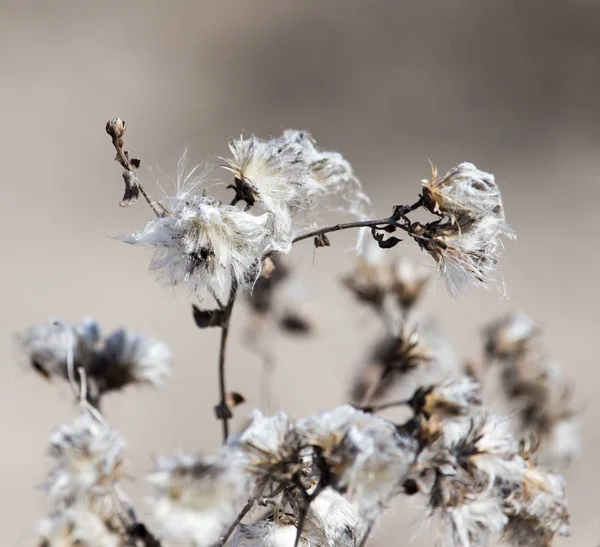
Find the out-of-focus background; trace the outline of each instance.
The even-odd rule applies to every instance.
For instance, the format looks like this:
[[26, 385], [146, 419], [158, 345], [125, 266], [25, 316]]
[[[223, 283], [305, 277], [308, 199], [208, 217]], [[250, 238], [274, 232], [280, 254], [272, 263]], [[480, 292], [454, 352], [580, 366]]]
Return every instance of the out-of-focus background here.
[[[311, 1], [60, 1], [0, 2], [0, 151], [2, 176], [0, 302], [1, 357], [0, 404], [2, 545], [25, 545], [35, 522], [47, 510], [39, 486], [50, 463], [45, 453], [49, 432], [75, 414], [66, 389], [46, 385], [24, 365], [14, 347], [13, 333], [53, 317], [73, 322], [91, 314], [108, 330], [123, 325], [168, 341], [174, 350], [174, 374], [162, 391], [134, 391], [111, 397], [106, 404], [107, 419], [128, 438], [131, 473], [141, 476], [150, 469], [152, 453], [211, 449], [220, 443], [220, 428], [211, 415], [216, 396], [217, 332], [198, 331], [192, 323], [188, 297], [157, 285], [146, 271], [150, 255], [111, 238], [143, 226], [151, 213], [142, 201], [129, 209], [118, 208], [123, 183], [103, 124], [115, 115], [128, 121], [127, 146], [154, 171], [141, 172], [151, 193], [161, 194], [153, 183], [160, 171], [172, 174], [185, 144], [192, 162], [227, 154], [226, 138], [247, 130], [265, 138], [289, 127], [309, 129], [323, 147], [337, 149], [351, 160], [379, 215], [387, 213], [393, 204], [413, 201], [433, 159], [442, 172], [465, 159], [497, 175], [517, 241], [508, 245], [501, 264], [511, 300], [501, 301], [497, 292], [471, 291], [460, 300], [450, 300], [441, 286], [428, 295], [427, 308], [436, 311], [461, 356], [479, 354], [479, 324], [509, 310], [522, 310], [544, 327], [546, 346], [574, 382], [577, 404], [582, 409], [583, 455], [567, 472], [574, 536], [558, 544], [591, 547], [600, 541], [597, 500], [600, 483], [598, 329], [600, 263], [597, 238], [600, 69], [600, 2], [593, 0], [531, 0]], [[332, 247], [313, 254], [309, 244], [297, 250], [296, 262], [306, 281], [307, 306], [318, 325], [317, 335], [306, 342], [282, 337], [274, 341], [278, 364], [274, 380], [280, 408], [297, 417], [346, 401], [349, 381], [378, 327], [340, 286], [339, 277], [352, 267], [353, 234], [331, 235]], [[243, 346], [245, 312], [239, 307], [234, 318], [229, 367], [230, 387], [245, 393], [249, 403], [239, 408], [239, 421], [257, 401], [260, 360]], [[390, 514], [383, 522], [372, 545], [401, 545], [414, 516]], [[149, 492], [143, 479], [124, 485], [139, 500]], [[412, 245], [406, 241], [393, 251], [401, 254]]]

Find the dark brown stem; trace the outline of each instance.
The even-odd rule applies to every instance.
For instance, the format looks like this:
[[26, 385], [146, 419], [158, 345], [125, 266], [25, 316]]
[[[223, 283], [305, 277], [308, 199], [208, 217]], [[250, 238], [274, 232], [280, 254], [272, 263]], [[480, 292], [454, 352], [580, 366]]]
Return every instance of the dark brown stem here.
[[[374, 220], [357, 221], [338, 224], [312, 231], [294, 238], [293, 243], [306, 239], [326, 234], [332, 232], [355, 228], [368, 227], [382, 229], [388, 226], [393, 226], [410, 233], [410, 221], [407, 217], [407, 214], [419, 208], [423, 205], [423, 198], [421, 195], [418, 200], [410, 206], [400, 205], [395, 206], [392, 214], [389, 218]], [[406, 224], [401, 224], [398, 222], [401, 218]]]
[[359, 406], [362, 407], [368, 407], [375, 396], [379, 390], [383, 383], [390, 373], [390, 370], [386, 368], [382, 372], [376, 381], [368, 388], [363, 397]]
[[221, 337], [219, 355], [219, 379], [220, 401], [218, 408], [220, 409], [223, 429], [223, 443], [226, 442], [229, 435], [229, 426], [228, 421], [231, 416], [230, 412], [226, 412], [227, 407], [226, 404], [226, 376], [225, 372], [226, 358], [226, 352], [228, 337], [230, 320], [237, 293], [237, 284], [234, 280], [231, 286], [229, 298], [224, 310], [223, 320], [221, 326]]
[[118, 118], [114, 118], [107, 123], [106, 127], [106, 131], [110, 136], [114, 147], [116, 151], [116, 161], [124, 168], [123, 177], [126, 188], [124, 197], [121, 202], [121, 206], [126, 206], [131, 204], [137, 200], [139, 193], [141, 193], [157, 217], [161, 218], [170, 214], [168, 209], [153, 199], [145, 190], [136, 172], [141, 162], [139, 159], [130, 159], [129, 154], [124, 148], [123, 136], [127, 127], [126, 123]]
[[367, 543], [373, 527], [374, 526], [374, 522], [370, 522], [366, 531], [359, 545], [359, 547], [365, 547]]
[[255, 498], [251, 498], [247, 503], [238, 515], [236, 519], [221, 538], [219, 545], [224, 546], [228, 539], [235, 530], [241, 521], [252, 508], [256, 502]]
[[377, 227], [380, 225], [391, 225], [408, 231], [407, 227], [397, 223], [393, 217], [375, 220], [357, 221], [339, 224], [323, 228], [318, 229], [296, 237], [293, 241], [293, 243], [332, 232], [355, 228], [368, 227]]

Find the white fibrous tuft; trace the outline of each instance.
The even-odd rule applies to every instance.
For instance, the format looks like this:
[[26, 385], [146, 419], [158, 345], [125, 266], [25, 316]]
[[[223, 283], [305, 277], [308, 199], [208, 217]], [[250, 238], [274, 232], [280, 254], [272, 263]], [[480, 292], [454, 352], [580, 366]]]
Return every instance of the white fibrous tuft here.
[[72, 358], [72, 374], [74, 379], [78, 380], [80, 367], [85, 372], [88, 400], [96, 406], [100, 403], [101, 396], [112, 391], [120, 390], [130, 384], [147, 385], [161, 387], [171, 371], [171, 350], [165, 342], [152, 340], [140, 334], [123, 329], [115, 330], [103, 339], [99, 324], [92, 319], [86, 319], [76, 325], [55, 321], [28, 329], [19, 339], [21, 349], [28, 359], [32, 367], [45, 378], [50, 379], [54, 376], [69, 380], [68, 359]]
[[151, 340], [140, 334], [120, 329], [111, 334], [105, 339], [102, 351], [107, 367], [103, 374], [99, 373], [95, 376], [109, 378], [113, 381], [107, 381], [107, 390], [119, 389], [128, 383], [149, 384], [155, 387], [162, 387], [171, 370], [171, 350], [165, 342]]
[[482, 415], [473, 419], [471, 427], [467, 434], [451, 446], [450, 451], [454, 453], [458, 461], [464, 466], [468, 467], [477, 478], [479, 482], [491, 488], [499, 481], [510, 482], [521, 481], [525, 472], [525, 462], [519, 454], [520, 444], [511, 433], [508, 419], [494, 415]]
[[437, 177], [437, 169], [432, 166], [432, 175], [430, 180], [424, 182], [424, 198], [427, 206], [433, 214], [450, 214], [456, 217], [466, 215], [472, 218], [482, 218], [490, 214], [498, 214], [502, 212], [502, 199], [494, 175], [479, 170], [471, 163], [465, 162], [452, 169], [442, 178]]
[[62, 426], [51, 435], [50, 442], [50, 453], [57, 463], [50, 474], [46, 487], [53, 501], [71, 504], [81, 499], [108, 494], [119, 477], [122, 464], [125, 443], [121, 436], [91, 414], [82, 413], [71, 426]]
[[[248, 525], [242, 525], [238, 527], [232, 541], [232, 547], [294, 547], [297, 530], [294, 520], [284, 517], [279, 522], [267, 521], [260, 521], [254, 524]], [[310, 526], [306, 526], [301, 536], [299, 547], [327, 546], [329, 544], [324, 543], [321, 534], [310, 530]]]
[[486, 287], [494, 280], [498, 260], [503, 248], [501, 237], [512, 239], [516, 236], [506, 222], [501, 196], [493, 176], [478, 170], [472, 164], [463, 163], [448, 173], [444, 179], [439, 180], [434, 168], [432, 179], [425, 184], [423, 196], [427, 207], [434, 213], [442, 217], [440, 221], [426, 224], [413, 223], [410, 228], [410, 233], [424, 251], [428, 251], [438, 264], [439, 271], [451, 295], [458, 296], [466, 285]]
[[488, 545], [490, 536], [501, 533], [509, 520], [504, 513], [501, 500], [490, 494], [482, 493], [471, 497], [466, 497], [454, 506], [445, 507], [440, 511], [441, 529], [441, 544], [450, 547], [483, 547]]
[[571, 464], [573, 460], [577, 459], [581, 453], [581, 438], [579, 422], [576, 417], [572, 417], [554, 423], [544, 439], [536, 455], [536, 459], [539, 464], [551, 468], [564, 468]]
[[540, 329], [536, 324], [523, 313], [510, 313], [485, 327], [483, 334], [484, 334], [486, 354], [490, 357], [502, 359], [513, 357], [525, 350], [533, 338], [540, 334]]
[[208, 547], [218, 542], [221, 536], [233, 521], [245, 499], [242, 499], [247, 490], [248, 481], [244, 473], [242, 462], [230, 450], [222, 449], [218, 455], [211, 457], [181, 455], [171, 458], [161, 457], [157, 459], [155, 469], [149, 479], [155, 490], [152, 500], [152, 512], [158, 534], [167, 540], [181, 543], [192, 544], [198, 547]]
[[260, 411], [254, 410], [251, 416], [251, 424], [237, 437], [230, 439], [229, 444], [233, 449], [240, 449], [247, 461], [247, 470], [253, 476], [255, 496], [269, 495], [291, 481], [300, 473], [304, 465], [302, 439], [294, 421], [283, 413], [270, 417], [265, 417]]
[[155, 248], [150, 267], [165, 284], [175, 286], [184, 285], [201, 294], [208, 292], [222, 298], [228, 291], [233, 282], [240, 287], [251, 287], [260, 273], [260, 264], [263, 257], [270, 252], [283, 249], [275, 248], [270, 226], [271, 220], [269, 214], [254, 216], [233, 206], [225, 205], [210, 197], [190, 195], [184, 192], [168, 201], [171, 211], [169, 215], [151, 220], [143, 230], [121, 239], [127, 243]]
[[22, 351], [28, 358], [32, 367], [39, 373], [48, 379], [54, 375], [68, 379], [67, 362], [70, 354], [73, 359], [75, 370], [80, 366], [86, 367], [93, 358], [93, 352], [100, 338], [100, 327], [93, 319], [86, 319], [76, 326], [58, 321], [51, 321], [42, 325], [31, 327], [17, 338]]
[[253, 136], [230, 141], [231, 158], [225, 160], [224, 167], [234, 174], [238, 195], [251, 206], [257, 203], [265, 210], [274, 214], [276, 227], [275, 237], [283, 248], [291, 243], [291, 237], [298, 229], [302, 219], [315, 208], [322, 212], [326, 209], [323, 199], [339, 196], [347, 203], [344, 210], [360, 218], [364, 217], [369, 202], [349, 163], [339, 153], [318, 151], [310, 134], [304, 131], [286, 130], [282, 136], [265, 141]]
[[329, 545], [343, 547], [357, 547], [368, 529], [368, 522], [360, 516], [357, 506], [349, 501], [332, 488], [325, 488], [310, 505], [308, 519], [313, 523], [313, 527], [322, 531]]
[[510, 515], [508, 524], [505, 530], [505, 537], [511, 544], [521, 547], [544, 547], [549, 546], [556, 535], [565, 536], [570, 535], [565, 482], [561, 476], [539, 467], [529, 465], [525, 474], [523, 482], [515, 488], [505, 502], [507, 506], [506, 512]]
[[41, 546], [46, 547], [100, 546], [105, 547], [125, 547], [120, 535], [110, 528], [108, 524], [96, 514], [83, 507], [73, 507], [44, 519], [38, 523], [37, 530], [39, 536], [42, 541]]
[[354, 409], [348, 405], [330, 411], [326, 411], [301, 423], [299, 427], [312, 446], [318, 447], [321, 455], [328, 463], [334, 487], [340, 492], [344, 492], [357, 508], [361, 516], [369, 521], [377, 517], [382, 508], [386, 506], [395, 490], [397, 485], [406, 474], [414, 456], [415, 447], [410, 439], [400, 435], [393, 424], [379, 418]]

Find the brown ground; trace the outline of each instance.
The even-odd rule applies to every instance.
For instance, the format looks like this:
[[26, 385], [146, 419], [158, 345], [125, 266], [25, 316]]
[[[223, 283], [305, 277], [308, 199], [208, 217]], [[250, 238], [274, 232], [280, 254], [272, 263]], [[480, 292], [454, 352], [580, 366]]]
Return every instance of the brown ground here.
[[[210, 415], [216, 392], [216, 333], [195, 330], [186, 298], [158, 286], [146, 272], [149, 255], [110, 239], [142, 225], [150, 214], [142, 203], [126, 211], [118, 208], [122, 183], [103, 124], [117, 114], [129, 122], [128, 145], [149, 163], [171, 173], [184, 144], [190, 144], [190, 157], [197, 161], [226, 152], [225, 137], [245, 130], [266, 136], [289, 126], [310, 129], [323, 145], [337, 148], [351, 159], [380, 213], [415, 196], [419, 180], [427, 175], [429, 156], [444, 170], [465, 158], [498, 175], [509, 218], [520, 238], [509, 246], [502, 265], [512, 301], [499, 303], [497, 293], [470, 292], [465, 300], [451, 301], [440, 288], [430, 298], [462, 354], [478, 351], [477, 323], [509, 309], [522, 309], [545, 328], [547, 346], [576, 384], [585, 444], [583, 458], [567, 472], [574, 535], [565, 545], [592, 547], [600, 541], [597, 500], [600, 401], [596, 391], [600, 374], [596, 356], [600, 261], [597, 255], [598, 139], [600, 80], [600, 3], [593, 0], [463, 0], [295, 2], [270, 1], [30, 1], [0, 3], [0, 149], [4, 195], [2, 211], [1, 330], [4, 343], [0, 403], [2, 449], [1, 544], [23, 545], [36, 518], [44, 513], [43, 496], [36, 489], [49, 462], [44, 454], [50, 430], [73, 415], [66, 390], [58, 392], [18, 366], [11, 337], [14, 332], [53, 316], [74, 321], [90, 313], [109, 329], [123, 324], [168, 340], [175, 352], [175, 374], [163, 392], [134, 392], [108, 401], [107, 417], [129, 440], [132, 469], [140, 475], [150, 468], [150, 454], [183, 449], [210, 449], [219, 443], [219, 428]], [[338, 277], [351, 263], [351, 235], [332, 235], [333, 248], [319, 251], [313, 265], [309, 249], [300, 250], [299, 261], [311, 280], [312, 312], [319, 315], [319, 335], [307, 343], [278, 339], [277, 395], [286, 411], [297, 416], [343, 401], [350, 374], [376, 327], [363, 325], [369, 317], [339, 288]], [[243, 314], [237, 314], [232, 340], [230, 384], [256, 401], [259, 361], [241, 346]], [[399, 545], [397, 520], [391, 517], [373, 545]], [[138, 496], [147, 492], [142, 480], [128, 487]]]

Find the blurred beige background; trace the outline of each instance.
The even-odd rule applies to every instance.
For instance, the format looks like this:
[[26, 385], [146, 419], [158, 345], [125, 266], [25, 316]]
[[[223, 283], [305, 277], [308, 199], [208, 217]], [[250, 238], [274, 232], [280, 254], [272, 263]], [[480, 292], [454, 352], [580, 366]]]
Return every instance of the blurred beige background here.
[[[600, 2], [595, 0], [449, 0], [227, 1], [5, 1], [0, 1], [0, 146], [2, 189], [0, 286], [2, 351], [0, 387], [1, 451], [0, 544], [25, 545], [35, 521], [47, 510], [39, 486], [48, 467], [46, 443], [51, 430], [74, 414], [66, 389], [48, 386], [21, 365], [13, 345], [13, 333], [54, 316], [73, 322], [92, 314], [108, 330], [124, 325], [170, 342], [175, 355], [174, 374], [164, 390], [113, 396], [106, 404], [107, 419], [128, 438], [132, 473], [142, 475], [150, 469], [153, 453], [215, 448], [220, 441], [220, 426], [211, 418], [216, 396], [217, 332], [200, 332], [193, 326], [187, 296], [158, 286], [147, 272], [149, 254], [110, 239], [142, 226], [151, 214], [142, 202], [127, 210], [118, 207], [123, 185], [104, 126], [109, 117], [120, 116], [128, 122], [127, 146], [156, 170], [172, 173], [186, 143], [195, 162], [227, 153], [225, 136], [247, 131], [266, 137], [290, 126], [311, 130], [321, 145], [341, 151], [352, 162], [379, 213], [387, 213], [393, 204], [411, 202], [428, 170], [428, 156], [444, 171], [464, 159], [498, 175], [508, 216], [519, 237], [503, 256], [503, 271], [512, 300], [500, 302], [496, 292], [471, 291], [462, 300], [451, 301], [440, 287], [428, 297], [428, 308], [437, 310], [461, 356], [478, 354], [478, 323], [510, 309], [523, 310], [546, 329], [545, 344], [573, 381], [583, 414], [584, 456], [567, 472], [574, 536], [560, 545], [593, 546], [600, 541], [597, 497], [600, 487], [599, 370], [597, 357], [600, 260], [597, 239], [600, 68]], [[348, 383], [377, 327], [340, 287], [338, 277], [352, 266], [352, 234], [332, 235], [333, 248], [319, 250], [314, 261], [308, 244], [294, 252], [310, 283], [310, 312], [318, 318], [318, 335], [309, 341], [277, 339], [276, 393], [283, 409], [297, 417], [344, 401]], [[240, 306], [234, 318], [229, 384], [250, 399], [239, 411], [240, 420], [257, 400], [260, 362], [242, 346], [244, 315]], [[400, 545], [398, 515], [388, 515], [372, 545]], [[138, 499], [149, 493], [142, 479], [126, 486]], [[408, 241], [395, 249], [401, 253], [410, 247]], [[148, 189], [158, 194], [147, 172]]]

